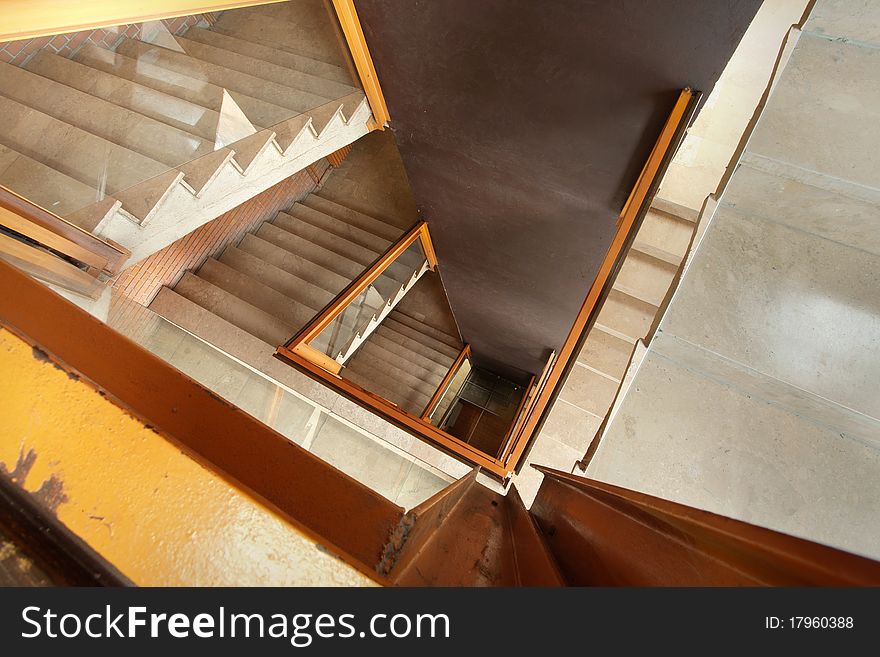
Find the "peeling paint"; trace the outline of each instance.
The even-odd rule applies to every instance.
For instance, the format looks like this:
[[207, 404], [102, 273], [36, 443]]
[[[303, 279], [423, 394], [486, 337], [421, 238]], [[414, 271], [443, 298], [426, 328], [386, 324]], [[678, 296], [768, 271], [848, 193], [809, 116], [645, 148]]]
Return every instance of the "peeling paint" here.
[[[58, 507], [69, 499], [64, 492], [63, 482], [57, 474], [52, 474], [48, 479], [44, 481], [37, 490], [30, 494], [51, 513], [56, 514]], [[37, 453], [32, 449], [28, 449], [26, 453], [22, 447], [19, 454], [15, 467], [10, 471], [4, 462], [0, 462], [0, 474], [8, 476], [12, 482], [24, 489], [25, 483], [37, 459]]]
[[398, 559], [410, 533], [416, 522], [417, 517], [415, 513], [411, 512], [407, 512], [401, 518], [398, 524], [392, 531], [389, 537], [389, 540], [384, 549], [380, 560], [376, 567], [377, 572], [382, 576], [386, 576], [390, 573]]
[[36, 346], [32, 346], [32, 352], [35, 359], [41, 362], [47, 363], [59, 370], [64, 372], [69, 378], [76, 381], [80, 378], [78, 374], [68, 370], [63, 367], [54, 360], [43, 350]]

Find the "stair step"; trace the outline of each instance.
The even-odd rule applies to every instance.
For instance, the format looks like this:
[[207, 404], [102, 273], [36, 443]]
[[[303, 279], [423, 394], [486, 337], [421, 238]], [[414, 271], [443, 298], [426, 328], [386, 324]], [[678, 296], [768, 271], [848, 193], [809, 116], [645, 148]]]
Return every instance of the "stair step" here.
[[349, 364], [357, 362], [358, 367], [363, 370], [368, 369], [381, 372], [387, 376], [399, 382], [430, 396], [434, 394], [441, 381], [440, 377], [429, 375], [421, 376], [426, 370], [416, 370], [408, 360], [397, 358], [392, 354], [379, 348], [372, 348], [368, 340], [349, 362]]
[[395, 310], [390, 315], [391, 319], [431, 337], [439, 341], [456, 350], [456, 357], [463, 348], [463, 344], [458, 338], [436, 328], [399, 310]]
[[38, 74], [103, 99], [171, 126], [198, 136], [214, 143], [220, 114], [216, 111], [113, 74], [55, 54], [44, 49], [28, 62], [26, 68]]
[[236, 37], [232, 34], [219, 29], [215, 26], [208, 30], [193, 28], [188, 31], [185, 37], [207, 43], [288, 69], [295, 70], [323, 79], [350, 86], [351, 80], [349, 76], [342, 68], [302, 55]]
[[328, 269], [321, 267], [299, 255], [289, 251], [270, 240], [265, 239], [257, 234], [246, 234], [240, 243], [238, 248], [297, 277], [301, 278], [326, 291], [334, 297], [349, 284], [351, 280]]
[[635, 241], [638, 246], [634, 247], [644, 252], [648, 252], [647, 247], [657, 253], [671, 255], [667, 258], [659, 256], [673, 264], [680, 263], [687, 251], [695, 228], [694, 224], [679, 217], [660, 212], [650, 209], [646, 215], [639, 230]]
[[392, 343], [400, 345], [437, 363], [448, 370], [454, 361], [454, 358], [447, 355], [446, 353], [438, 351], [427, 345], [419, 339], [415, 339], [406, 334], [403, 334], [394, 329], [388, 322], [387, 318], [378, 327], [373, 335], [380, 335], [384, 337]]
[[284, 107], [299, 113], [303, 113], [327, 103], [329, 99], [307, 92], [295, 89], [192, 57], [186, 54], [130, 39], [125, 39], [117, 48], [117, 52], [140, 61], [144, 61], [193, 78], [206, 80], [215, 85], [227, 89], [230, 93], [237, 92], [279, 106]]
[[234, 38], [218, 33], [193, 27], [184, 36], [176, 38], [190, 56], [285, 86], [320, 96], [329, 100], [340, 98], [358, 90], [358, 88], [297, 70], [280, 66], [274, 63], [239, 52], [235, 49]]
[[291, 337], [310, 321], [315, 314], [313, 310], [255, 279], [211, 257], [202, 265], [197, 274], [200, 279], [205, 280], [259, 309], [282, 321], [288, 328], [288, 338]]
[[632, 250], [637, 251], [656, 259], [671, 265], [677, 268], [680, 264], [683, 258], [674, 254], [652, 245], [650, 243], [642, 242], [637, 237], [632, 246]]
[[[74, 59], [86, 65], [123, 78], [215, 111], [221, 111], [224, 88], [210, 83], [204, 76], [193, 78], [151, 63], [148, 59], [143, 61], [94, 46], [88, 45], [78, 51]], [[258, 127], [270, 127], [298, 115], [300, 113], [236, 92], [228, 92], [252, 123]]]
[[149, 305], [149, 309], [174, 324], [196, 335], [221, 350], [258, 369], [271, 359], [275, 349], [275, 345], [265, 342], [167, 287], [163, 287]]
[[699, 218], [700, 212], [669, 200], [657, 196], [652, 200], [651, 209], [694, 224]]
[[326, 248], [273, 223], [264, 223], [258, 230], [256, 235], [277, 245], [313, 263], [338, 274], [346, 278], [349, 283], [357, 277], [365, 269], [362, 265], [332, 250]]
[[397, 242], [403, 234], [402, 230], [383, 221], [352, 209], [324, 197], [319, 194], [313, 193], [308, 196], [299, 203], [336, 218], [349, 225], [354, 226], [390, 242]]
[[458, 355], [461, 349], [455, 347], [424, 333], [420, 330], [400, 321], [398, 317], [401, 313], [392, 312], [383, 322], [387, 327], [420, 343], [454, 360]]
[[0, 184], [38, 205], [62, 217], [87, 206], [99, 200], [100, 195], [95, 188], [73, 179], [58, 171], [0, 144]]
[[218, 260], [223, 263], [239, 271], [310, 308], [315, 313], [325, 307], [334, 298], [333, 294], [326, 290], [286, 271], [242, 249], [229, 245]]
[[396, 351], [387, 350], [382, 342], [374, 340], [372, 334], [362, 346], [359, 352], [364, 352], [398, 367], [405, 365], [406, 370], [418, 379], [429, 383], [434, 390], [439, 386], [448, 371], [429, 360], [426, 367], [414, 352], [401, 348]]
[[416, 366], [423, 370], [429, 371], [436, 375], [444, 377], [452, 363], [446, 365], [420, 353], [412, 350], [402, 344], [392, 341], [386, 332], [382, 332], [378, 330], [369, 337], [367, 342], [412, 363]]
[[25, 69], [8, 64], [1, 64], [0, 69], [0, 94], [120, 146], [149, 157], [170, 167], [177, 166], [213, 151], [213, 144], [197, 136], [178, 129]]
[[175, 292], [270, 345], [281, 345], [293, 335], [286, 323], [230, 293], [188, 272], [174, 287]]
[[[252, 7], [245, 11], [227, 12], [212, 26], [212, 30], [230, 33], [242, 39], [285, 50], [331, 65], [338, 66], [344, 62], [339, 39], [333, 31], [330, 17], [320, 3], [301, 3], [282, 3], [285, 7], [266, 8]], [[263, 15], [268, 8], [268, 13], [275, 15]]]
[[614, 282], [614, 288], [619, 289], [641, 300], [659, 307], [662, 303], [677, 272], [676, 266], [639, 251], [630, 250]]
[[310, 207], [298, 201], [290, 210], [289, 214], [331, 233], [363, 247], [377, 254], [383, 253], [391, 246], [393, 242], [347, 222], [343, 220]]
[[344, 378], [369, 391], [379, 395], [398, 405], [402, 409], [409, 413], [418, 416], [430, 400], [430, 396], [369, 367], [362, 369], [360, 364], [355, 363], [343, 369], [342, 374]]
[[381, 253], [362, 246], [303, 219], [281, 211], [273, 221], [273, 224], [347, 258], [360, 264], [362, 271], [378, 258]]
[[168, 171], [168, 166], [145, 156], [113, 143], [8, 98], [0, 96], [0, 116], [4, 117], [0, 125], [0, 143], [5, 145], [68, 176], [111, 195]]
[[658, 310], [657, 306], [647, 303], [618, 290], [612, 289], [607, 298], [597, 319], [597, 323], [603, 327], [609, 332], [632, 343], [645, 337], [652, 324]]
[[621, 380], [629, 363], [633, 348], [632, 343], [606, 331], [599, 325], [595, 325], [590, 331], [582, 349], [577, 358], [579, 362], [584, 363], [597, 370], [617, 380]]

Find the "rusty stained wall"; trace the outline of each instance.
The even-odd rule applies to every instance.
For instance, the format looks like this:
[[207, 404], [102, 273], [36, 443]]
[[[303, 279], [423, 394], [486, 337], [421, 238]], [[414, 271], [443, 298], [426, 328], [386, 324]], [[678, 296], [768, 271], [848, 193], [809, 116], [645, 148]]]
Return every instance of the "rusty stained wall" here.
[[75, 533], [138, 585], [370, 585], [374, 582], [318, 547], [313, 541], [246, 494], [180, 451], [176, 446], [109, 401], [92, 388], [43, 359], [30, 346], [6, 330], [0, 329], [0, 440], [0, 466], [43, 501]]

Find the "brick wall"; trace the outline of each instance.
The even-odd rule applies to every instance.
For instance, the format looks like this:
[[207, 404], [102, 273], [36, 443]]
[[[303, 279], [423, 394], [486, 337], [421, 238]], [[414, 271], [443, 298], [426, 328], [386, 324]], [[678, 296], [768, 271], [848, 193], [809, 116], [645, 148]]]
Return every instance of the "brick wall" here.
[[[122, 271], [114, 280], [114, 299], [133, 301], [147, 306], [163, 286], [174, 286], [185, 271], [197, 269], [208, 258], [220, 255], [227, 245], [236, 244], [249, 232], [253, 231], [263, 222], [274, 218], [278, 212], [288, 209], [315, 189], [315, 180], [312, 174], [304, 169], [210, 222], [140, 262]], [[323, 161], [314, 166], [319, 176], [324, 174], [329, 166]]]
[[[138, 38], [140, 34], [141, 24], [124, 25], [30, 39], [0, 43], [0, 61], [20, 66], [26, 64], [40, 49], [48, 49], [53, 52], [69, 58], [87, 42], [113, 51], [124, 38]], [[163, 20], [164, 24], [172, 34], [182, 34], [192, 26], [213, 24], [219, 16], [220, 12], [214, 12]]]

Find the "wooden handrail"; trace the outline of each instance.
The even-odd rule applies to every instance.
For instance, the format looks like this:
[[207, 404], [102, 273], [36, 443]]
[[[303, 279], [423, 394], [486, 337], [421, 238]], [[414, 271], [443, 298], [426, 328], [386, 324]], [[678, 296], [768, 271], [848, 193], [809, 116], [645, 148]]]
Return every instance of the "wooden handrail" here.
[[111, 275], [117, 273], [131, 254], [128, 250], [112, 242], [99, 238], [46, 209], [28, 200], [7, 188], [0, 186], [0, 224], [5, 226], [71, 258]]
[[446, 373], [420, 416], [422, 420], [429, 421], [429, 417], [445, 392], [455, 374], [461, 366], [464, 360], [469, 357], [471, 352], [470, 345], [466, 344], [463, 348]]
[[276, 351], [281, 355], [296, 353], [320, 366], [336, 376], [341, 369], [341, 364], [308, 344], [313, 340], [338, 317], [343, 313], [350, 304], [354, 301], [416, 241], [420, 241], [429, 269], [433, 271], [436, 267], [437, 262], [426, 222], [421, 221], [411, 228], [399, 241], [394, 244], [320, 312], [311, 322], [285, 344], [278, 347]]
[[332, 0], [334, 8], [360, 79], [363, 88], [371, 108], [377, 129], [384, 129], [385, 124], [390, 120], [388, 109], [362, 29], [353, 0]]
[[523, 426], [516, 454], [510, 455], [510, 466], [515, 469], [521, 466], [520, 457], [541, 426], [570, 369], [579, 346], [594, 321], [602, 300], [607, 295], [615, 273], [619, 268], [628, 246], [631, 242], [647, 210], [677, 145], [683, 137], [685, 129], [696, 109], [701, 93], [685, 87], [681, 92], [624, 207], [618, 222], [618, 228], [607, 253], [553, 366], [548, 375], [546, 384], [536, 399], [529, 416]]

